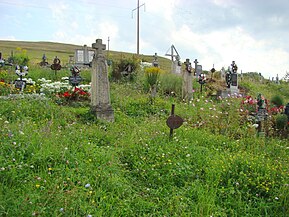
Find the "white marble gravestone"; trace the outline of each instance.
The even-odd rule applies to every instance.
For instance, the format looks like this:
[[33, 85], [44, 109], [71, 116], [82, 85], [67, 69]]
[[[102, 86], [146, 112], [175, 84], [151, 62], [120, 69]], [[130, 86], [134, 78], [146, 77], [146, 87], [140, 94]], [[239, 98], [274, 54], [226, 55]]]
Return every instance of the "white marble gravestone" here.
[[108, 76], [108, 67], [107, 62], [103, 53], [106, 48], [105, 44], [102, 44], [102, 39], [97, 39], [96, 42], [92, 44], [92, 48], [96, 49], [94, 57], [92, 61], [92, 69], [91, 92], [91, 111], [95, 114], [98, 119], [104, 120], [112, 122], [114, 121], [114, 112], [110, 103], [110, 90]]

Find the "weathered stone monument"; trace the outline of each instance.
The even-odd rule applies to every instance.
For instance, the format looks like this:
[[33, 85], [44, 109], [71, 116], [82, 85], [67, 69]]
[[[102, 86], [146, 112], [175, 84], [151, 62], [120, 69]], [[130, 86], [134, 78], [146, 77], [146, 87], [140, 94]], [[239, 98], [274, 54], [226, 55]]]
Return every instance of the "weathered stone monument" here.
[[193, 98], [192, 93], [193, 93], [192, 80], [192, 69], [191, 64], [189, 59], [186, 59], [185, 66], [185, 71], [183, 73], [183, 80], [182, 95], [183, 99], [185, 99], [189, 101]]
[[235, 65], [235, 61], [232, 61], [231, 68], [231, 77], [230, 92], [232, 94], [237, 94], [239, 93], [238, 84], [238, 77], [237, 70], [238, 68], [236, 64]]
[[75, 58], [74, 56], [75, 61], [75, 65], [79, 67], [88, 66], [90, 66], [94, 55], [94, 50], [88, 48], [87, 45], [84, 45], [82, 49], [76, 49], [75, 52]]
[[108, 67], [107, 62], [103, 53], [106, 48], [106, 44], [102, 44], [102, 39], [97, 39], [96, 42], [91, 45], [96, 51], [92, 61], [92, 69], [91, 92], [91, 111], [95, 114], [98, 119], [104, 120], [112, 122], [114, 121], [114, 112], [111, 105], [110, 100], [110, 90], [108, 76]]

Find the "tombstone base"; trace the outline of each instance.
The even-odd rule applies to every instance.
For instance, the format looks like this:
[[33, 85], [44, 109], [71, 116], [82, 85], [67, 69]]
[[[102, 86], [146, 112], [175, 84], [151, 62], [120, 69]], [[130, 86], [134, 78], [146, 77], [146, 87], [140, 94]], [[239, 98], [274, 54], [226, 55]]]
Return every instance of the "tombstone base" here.
[[105, 108], [100, 106], [91, 106], [91, 112], [98, 118], [96, 119], [104, 120], [110, 122], [114, 122], [114, 111], [110, 105], [109, 106], [105, 106]]

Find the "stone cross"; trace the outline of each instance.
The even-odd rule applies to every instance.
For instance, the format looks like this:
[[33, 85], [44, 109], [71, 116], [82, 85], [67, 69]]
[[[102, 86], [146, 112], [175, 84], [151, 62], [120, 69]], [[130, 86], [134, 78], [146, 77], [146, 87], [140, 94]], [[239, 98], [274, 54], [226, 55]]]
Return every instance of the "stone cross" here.
[[102, 44], [102, 39], [98, 39], [95, 41], [97, 42], [92, 44], [92, 48], [96, 49], [96, 56], [100, 54], [104, 54], [101, 52], [106, 49], [106, 45], [104, 44]]
[[92, 48], [96, 49], [96, 53], [93, 58], [92, 63], [92, 68], [91, 91], [91, 110], [96, 116], [99, 119], [112, 122], [114, 121], [114, 112], [111, 106], [110, 99], [110, 92], [108, 76], [108, 67], [107, 62], [102, 52], [106, 48], [101, 39], [97, 39], [96, 42], [92, 44]]
[[192, 84], [192, 71], [191, 64], [189, 59], [186, 59], [185, 65], [186, 67], [186, 69], [183, 74], [183, 84], [182, 93], [183, 99], [187, 99], [189, 102], [192, 98], [193, 89]]

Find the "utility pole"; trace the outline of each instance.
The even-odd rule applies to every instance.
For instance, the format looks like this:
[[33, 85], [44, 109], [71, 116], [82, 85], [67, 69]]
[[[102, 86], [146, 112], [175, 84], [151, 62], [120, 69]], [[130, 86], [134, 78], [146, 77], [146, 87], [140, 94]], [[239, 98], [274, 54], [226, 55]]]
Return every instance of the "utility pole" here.
[[139, 55], [139, 8], [143, 6], [145, 6], [145, 4], [139, 5], [139, 0], [137, 2], [137, 8], [133, 9], [132, 12], [136, 10], [137, 10], [137, 55]]

